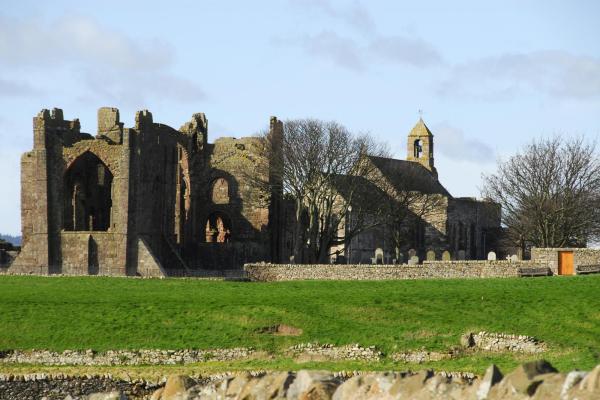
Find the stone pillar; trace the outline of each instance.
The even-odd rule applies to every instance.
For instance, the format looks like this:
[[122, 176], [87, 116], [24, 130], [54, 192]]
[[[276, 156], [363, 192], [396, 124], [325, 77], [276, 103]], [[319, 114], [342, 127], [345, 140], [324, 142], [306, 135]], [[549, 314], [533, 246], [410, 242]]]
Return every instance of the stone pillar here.
[[49, 231], [48, 226], [48, 153], [47, 149], [48, 143], [46, 131], [51, 119], [50, 111], [45, 109], [33, 118], [33, 150], [22, 155], [21, 162], [21, 211], [23, 246], [21, 252], [10, 269], [15, 272], [24, 272], [47, 273], [51, 272], [49, 267], [51, 263], [48, 236]]

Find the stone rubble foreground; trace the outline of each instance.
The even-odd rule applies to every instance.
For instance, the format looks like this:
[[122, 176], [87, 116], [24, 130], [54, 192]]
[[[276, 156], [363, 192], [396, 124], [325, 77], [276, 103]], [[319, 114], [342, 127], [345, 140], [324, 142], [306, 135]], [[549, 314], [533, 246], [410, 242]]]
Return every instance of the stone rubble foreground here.
[[[438, 373], [428, 370], [417, 372], [378, 372], [349, 374], [307, 370], [294, 372], [243, 373], [238, 375], [196, 378], [180, 375], [170, 375], [165, 384], [136, 381], [127, 382], [111, 379], [105, 377], [103, 381], [96, 377], [65, 377], [61, 380], [54, 376], [54, 385], [51, 377], [41, 373], [26, 377], [0, 375], [0, 399], [22, 399], [109, 400], [120, 399], [181, 400], [221, 400], [232, 399], [258, 400], [265, 399], [308, 400], [381, 399], [458, 399], [495, 400], [499, 399], [580, 400], [600, 399], [600, 364], [590, 372], [574, 371], [567, 373], [560, 373], [546, 361], [541, 360], [523, 364], [505, 376], [494, 364], [490, 366], [481, 379], [459, 374]], [[108, 391], [88, 394], [94, 387], [104, 387]], [[58, 387], [56, 382], [68, 382], [66, 392]]]
[[541, 360], [524, 364], [505, 376], [500, 371], [494, 364], [489, 367], [482, 379], [472, 379], [440, 373], [436, 374], [430, 370], [415, 373], [382, 372], [357, 375], [345, 380], [341, 376], [321, 371], [275, 372], [256, 377], [246, 374], [205, 384], [195, 384], [186, 377], [170, 376], [164, 387], [157, 390], [152, 396], [151, 400], [218, 400], [233, 399], [342, 400], [351, 399], [355, 400], [412, 399], [424, 400], [431, 399], [474, 399], [478, 400], [515, 399], [563, 400], [570, 399], [587, 400], [600, 399], [600, 364], [591, 372], [574, 371], [567, 374], [559, 372], [546, 361]]

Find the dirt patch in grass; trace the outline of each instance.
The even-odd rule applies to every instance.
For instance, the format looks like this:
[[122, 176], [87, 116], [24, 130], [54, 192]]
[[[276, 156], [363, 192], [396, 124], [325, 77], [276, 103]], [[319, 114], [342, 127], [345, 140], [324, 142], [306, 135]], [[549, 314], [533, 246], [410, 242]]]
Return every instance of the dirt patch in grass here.
[[299, 336], [303, 333], [302, 329], [288, 325], [282, 324], [278, 324], [276, 325], [260, 328], [256, 331], [259, 333], [266, 334], [270, 334], [280, 336]]

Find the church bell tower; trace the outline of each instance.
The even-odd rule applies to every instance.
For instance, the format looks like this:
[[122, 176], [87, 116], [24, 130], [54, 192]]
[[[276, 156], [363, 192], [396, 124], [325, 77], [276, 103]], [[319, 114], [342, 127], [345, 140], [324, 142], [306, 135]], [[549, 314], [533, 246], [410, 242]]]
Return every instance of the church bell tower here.
[[437, 171], [434, 165], [433, 140], [433, 135], [422, 119], [421, 117], [408, 136], [408, 144], [407, 148], [408, 152], [407, 157], [408, 161], [418, 162], [426, 168], [437, 178]]

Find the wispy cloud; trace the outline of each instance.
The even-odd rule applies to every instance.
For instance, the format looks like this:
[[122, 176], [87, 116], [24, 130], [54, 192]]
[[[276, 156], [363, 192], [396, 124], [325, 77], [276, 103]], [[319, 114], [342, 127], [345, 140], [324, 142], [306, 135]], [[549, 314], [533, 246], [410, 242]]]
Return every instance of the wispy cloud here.
[[[171, 71], [176, 52], [169, 44], [155, 39], [139, 41], [99, 24], [92, 18], [81, 16], [66, 16], [53, 20], [34, 18], [18, 20], [0, 16], [0, 68], [14, 72], [24, 67], [32, 69], [42, 69], [49, 72], [59, 70], [80, 71], [81, 82], [91, 93], [82, 94], [86, 96], [98, 94], [100, 89], [119, 102], [126, 103], [138, 102], [147, 97], [157, 97], [183, 101], [204, 99], [205, 94], [195, 82], [177, 76]], [[13, 82], [11, 88], [14, 95], [27, 92], [25, 86]]]
[[449, 76], [437, 85], [437, 92], [442, 95], [468, 97], [487, 100], [501, 100], [513, 97], [527, 91], [532, 91], [562, 98], [581, 99], [600, 98], [600, 58], [573, 54], [566, 51], [552, 51], [546, 50], [527, 53], [504, 54], [497, 56], [483, 58], [454, 66], [450, 71]]
[[154, 70], [166, 68], [173, 58], [173, 49], [166, 43], [155, 40], [139, 43], [124, 35], [110, 30], [88, 17], [79, 16], [66, 16], [50, 21], [36, 17], [18, 20], [0, 16], [0, 57], [2, 64], [18, 66], [43, 64], [44, 68], [73, 63], [92, 64], [120, 69], [131, 69]]
[[80, 71], [82, 80], [90, 90], [81, 98], [91, 101], [107, 100], [112, 102], [121, 103], [134, 107], [142, 107], [148, 98], [163, 98], [181, 102], [201, 100], [205, 98], [205, 94], [198, 86], [186, 79], [171, 74], [158, 71], [151, 74], [145, 73], [136, 73], [117, 71], [110, 71], [94, 69], [85, 69]]
[[365, 33], [370, 33], [375, 31], [375, 23], [372, 17], [366, 8], [360, 2], [356, 1], [344, 7], [334, 7], [329, 0], [290, 0], [290, 3], [298, 9], [324, 14], [329, 17], [343, 22], [352, 28]]
[[378, 57], [382, 60], [400, 64], [407, 64], [419, 67], [424, 67], [441, 64], [442, 58], [440, 54], [434, 46], [422, 39], [397, 36], [378, 36], [369, 43], [368, 53]]
[[32, 86], [28, 83], [23, 81], [17, 80], [6, 80], [0, 78], [0, 96], [4, 97], [25, 96], [35, 95], [40, 93], [40, 91]]
[[365, 69], [363, 54], [363, 49], [351, 38], [341, 36], [332, 31], [323, 31], [316, 35], [307, 35], [299, 39], [290, 42], [300, 44], [307, 53], [313, 56], [328, 60], [339, 66], [352, 70], [361, 71]]
[[298, 46], [311, 56], [327, 60], [338, 66], [359, 72], [365, 70], [373, 59], [385, 64], [400, 65], [407, 65], [417, 67], [428, 67], [442, 63], [442, 56], [434, 46], [421, 38], [408, 36], [394, 35], [385, 35], [377, 32], [375, 21], [365, 7], [358, 0], [346, 6], [333, 6], [329, 0], [290, 0], [291, 4], [305, 11], [315, 13], [335, 21], [341, 21], [347, 26], [351, 28], [352, 34], [343, 35], [330, 28], [325, 29], [315, 34], [306, 34], [290, 39], [277, 38], [272, 42], [279, 44]]
[[435, 151], [445, 156], [450, 159], [464, 161], [468, 161], [482, 164], [495, 162], [494, 152], [492, 148], [483, 142], [476, 139], [467, 137], [463, 131], [446, 123], [435, 125], [434, 131], [435, 137]]
[[290, 39], [284, 39], [278, 38], [273, 41], [276, 45], [298, 46], [311, 56], [326, 60], [338, 66], [359, 72], [366, 70], [370, 62], [376, 60], [384, 64], [401, 65], [406, 65], [414, 67], [431, 67], [442, 63], [442, 58], [435, 48], [422, 39], [397, 36], [376, 36], [366, 40], [362, 39], [356, 40], [350, 37], [340, 35], [332, 30], [326, 30], [314, 35], [307, 35]]

